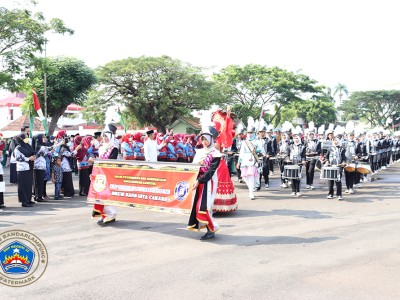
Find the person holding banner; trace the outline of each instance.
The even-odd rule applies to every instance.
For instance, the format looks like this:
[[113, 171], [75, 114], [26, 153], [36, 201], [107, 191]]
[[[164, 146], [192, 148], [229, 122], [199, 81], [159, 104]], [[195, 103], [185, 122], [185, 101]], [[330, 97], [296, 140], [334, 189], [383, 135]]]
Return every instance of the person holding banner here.
[[[115, 136], [109, 127], [106, 127], [105, 131], [103, 131], [103, 137], [101, 146], [99, 148], [99, 159], [118, 159], [118, 149], [115, 145]], [[101, 216], [101, 217], [97, 224], [102, 226], [107, 224], [116, 220], [117, 211], [115, 206], [106, 205], [100, 204], [94, 204], [92, 213], [92, 217], [96, 217]], [[93, 163], [94, 158], [90, 158], [88, 163]]]
[[207, 227], [207, 233], [201, 237], [201, 240], [213, 239], [218, 228], [212, 217], [212, 209], [217, 189], [217, 169], [220, 163], [222, 154], [215, 147], [215, 139], [217, 138], [218, 134], [217, 130], [210, 126], [203, 130], [199, 137], [202, 144], [203, 148], [197, 150], [193, 162], [201, 164], [199, 174], [197, 179], [194, 183], [192, 189], [196, 190], [187, 229], [198, 231], [202, 228]]

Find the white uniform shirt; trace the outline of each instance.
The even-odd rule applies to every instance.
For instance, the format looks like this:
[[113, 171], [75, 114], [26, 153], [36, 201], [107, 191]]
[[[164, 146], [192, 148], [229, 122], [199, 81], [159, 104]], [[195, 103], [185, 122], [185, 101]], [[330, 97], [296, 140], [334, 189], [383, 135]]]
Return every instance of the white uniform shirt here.
[[158, 150], [162, 148], [163, 146], [163, 144], [158, 145], [156, 141], [149, 138], [144, 142], [144, 143], [143, 147], [145, 160], [148, 161], [153, 162], [157, 162]]

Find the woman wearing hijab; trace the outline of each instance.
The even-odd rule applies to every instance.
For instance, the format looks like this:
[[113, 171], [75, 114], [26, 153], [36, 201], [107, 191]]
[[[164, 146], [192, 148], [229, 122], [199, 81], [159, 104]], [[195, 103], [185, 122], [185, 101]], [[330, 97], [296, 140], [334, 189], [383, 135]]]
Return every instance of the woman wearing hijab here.
[[52, 149], [54, 142], [54, 138], [53, 136], [53, 141], [50, 141], [50, 138], [52, 137], [46, 136], [47, 143], [46, 141], [45, 145], [47, 150], [47, 155], [44, 156], [46, 163], [46, 167], [44, 180], [43, 191], [43, 198], [47, 200], [51, 198], [47, 195], [46, 185], [47, 186], [47, 181], [51, 180], [51, 156], [52, 154], [50, 150]]
[[[115, 147], [115, 137], [113, 133], [106, 127], [105, 131], [103, 131], [103, 136], [102, 143], [98, 150], [99, 152], [99, 159], [118, 159], [118, 148]], [[97, 224], [102, 226], [112, 222], [116, 221], [117, 210], [115, 206], [111, 206], [107, 205], [107, 206], [100, 204], [94, 204], [92, 213], [92, 217], [101, 217]], [[93, 163], [93, 157], [88, 161]]]
[[17, 169], [16, 165], [17, 167], [16, 157], [15, 159], [14, 151], [18, 144], [16, 140], [18, 136], [14, 136], [11, 141], [10, 144], [9, 148], [10, 160], [10, 183], [15, 184], [19, 183], [18, 182]]
[[64, 198], [68, 199], [73, 197], [75, 193], [73, 184], [72, 173], [73, 168], [72, 161], [72, 154], [70, 148], [66, 145], [68, 141], [64, 138], [66, 131], [62, 130], [58, 132], [56, 139], [57, 141], [57, 147], [55, 151], [62, 159], [61, 163], [61, 167], [63, 172], [63, 178], [62, 185], [64, 196]]
[[[3, 176], [4, 174], [3, 170], [3, 166], [4, 165], [0, 164], [0, 209], [2, 209], [6, 207], [4, 204], [4, 198], [5, 184], [3, 180]], [[0, 150], [0, 162], [3, 158], [3, 150]]]
[[217, 169], [220, 163], [222, 154], [215, 147], [215, 140], [218, 135], [216, 129], [210, 126], [200, 134], [200, 140], [204, 148], [198, 150], [194, 158], [193, 163], [197, 163], [201, 165], [197, 179], [194, 183], [192, 189], [196, 190], [191, 213], [188, 224], [188, 229], [198, 231], [202, 228], [207, 227], [207, 233], [201, 237], [201, 240], [213, 239], [218, 228], [218, 226], [212, 218], [212, 209], [217, 189]]
[[[76, 158], [78, 167], [79, 175], [79, 196], [87, 196], [89, 189], [90, 182], [89, 175], [89, 164], [88, 157], [87, 153], [90, 146], [90, 140], [88, 140], [89, 137], [82, 138], [79, 134], [73, 138], [73, 145], [74, 149], [73, 154]], [[84, 143], [85, 138], [86, 142]]]
[[133, 160], [134, 158], [134, 152], [133, 137], [129, 132], [122, 137], [121, 150], [122, 154], [122, 158], [125, 160]]
[[255, 188], [260, 185], [259, 181], [258, 158], [258, 152], [265, 156], [265, 151], [261, 144], [256, 141], [255, 127], [249, 127], [247, 130], [247, 136], [246, 140], [242, 142], [237, 165], [237, 169], [241, 168], [240, 169], [242, 178], [248, 186], [249, 192], [249, 197], [251, 200], [255, 199], [254, 192]]
[[300, 136], [301, 135], [295, 134], [293, 137], [293, 143], [290, 145], [289, 150], [289, 159], [290, 157], [291, 164], [299, 167], [298, 172], [299, 178], [293, 178], [291, 179], [292, 193], [291, 195], [297, 197], [301, 197], [302, 195], [300, 192], [300, 175], [302, 170], [302, 166], [305, 165], [306, 161], [306, 148], [302, 143]]
[[18, 174], [18, 200], [22, 203], [22, 207], [32, 207], [33, 202], [31, 201], [32, 195], [33, 166], [35, 158], [34, 151], [32, 147], [27, 143], [28, 139], [24, 133], [23, 133], [16, 137], [16, 141], [17, 145], [13, 153], [16, 160], [16, 166]]
[[47, 165], [46, 164], [46, 158], [45, 158], [48, 154], [48, 150], [46, 145], [47, 139], [44, 134], [39, 134], [34, 136], [32, 142], [32, 148], [34, 149], [36, 157], [34, 163], [34, 191], [35, 195], [34, 197], [35, 201], [40, 202], [45, 202], [43, 191], [44, 191], [45, 178]]

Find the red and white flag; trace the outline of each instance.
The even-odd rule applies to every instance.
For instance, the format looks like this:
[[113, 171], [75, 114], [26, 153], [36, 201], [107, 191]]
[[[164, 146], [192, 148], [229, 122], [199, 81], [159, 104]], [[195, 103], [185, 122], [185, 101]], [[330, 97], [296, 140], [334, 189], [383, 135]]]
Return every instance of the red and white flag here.
[[34, 103], [34, 108], [38, 115], [42, 122], [45, 118], [42, 111], [38, 97], [34, 89], [32, 88], [33, 97]]
[[46, 135], [48, 132], [47, 123], [44, 115], [43, 114], [38, 97], [34, 89], [32, 88], [34, 107], [34, 108], [38, 115], [40, 119], [44, 126], [45, 131]]

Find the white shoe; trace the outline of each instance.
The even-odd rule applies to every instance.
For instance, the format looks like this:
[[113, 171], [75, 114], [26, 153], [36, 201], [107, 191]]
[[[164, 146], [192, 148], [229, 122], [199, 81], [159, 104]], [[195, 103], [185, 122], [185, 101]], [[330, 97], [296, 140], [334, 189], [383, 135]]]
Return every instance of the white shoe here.
[[333, 195], [329, 195], [328, 194], [327, 199], [333, 199]]
[[357, 188], [361, 188], [363, 186], [361, 184], [357, 184], [356, 186]]
[[353, 189], [350, 189], [349, 192], [351, 194], [355, 193], [354, 192]]
[[299, 192], [297, 192], [296, 195], [296, 197], [302, 197], [302, 194]]
[[249, 196], [250, 200], [254, 200], [255, 198], [254, 194], [249, 194]]
[[315, 190], [315, 187], [312, 185], [310, 186], [311, 190]]
[[282, 188], [286, 188], [289, 186], [285, 183], [282, 183], [281, 186]]
[[311, 189], [311, 187], [312, 186], [308, 185], [307, 184], [306, 189]]
[[296, 196], [296, 193], [294, 192], [291, 193], [292, 196]]
[[350, 190], [348, 189], [344, 191], [346, 192], [344, 193], [349, 194], [350, 192]]
[[268, 190], [269, 188], [269, 184], [265, 184], [265, 189]]
[[338, 196], [338, 200], [341, 201], [343, 200], [343, 197], [342, 196]]

